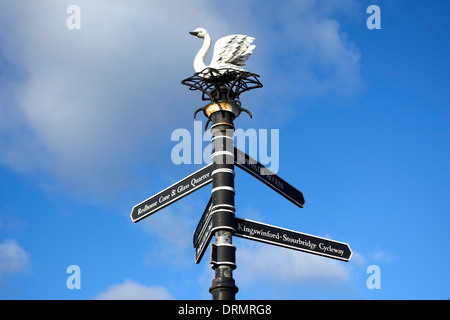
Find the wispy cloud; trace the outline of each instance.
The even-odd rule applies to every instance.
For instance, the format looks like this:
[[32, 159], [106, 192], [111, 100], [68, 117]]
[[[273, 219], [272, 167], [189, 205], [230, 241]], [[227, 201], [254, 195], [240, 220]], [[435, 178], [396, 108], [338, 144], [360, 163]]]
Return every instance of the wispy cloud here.
[[243, 5], [247, 17], [253, 17], [252, 12], [256, 12], [260, 21], [249, 21], [251, 31], [258, 40], [258, 49], [260, 54], [255, 56], [258, 72], [264, 75], [265, 85], [271, 90], [265, 89], [266, 95], [277, 93], [277, 99], [288, 96], [292, 98], [302, 99], [309, 98], [319, 99], [328, 98], [348, 97], [358, 93], [361, 88], [362, 80], [359, 73], [361, 56], [356, 45], [349, 40], [334, 16], [343, 15], [353, 18], [358, 9], [358, 3], [352, 0], [330, 1], [304, 0], [306, 1], [285, 1], [278, 3], [259, 1], [250, 1]]
[[[291, 93], [296, 97], [351, 94], [359, 82], [359, 54], [340, 30], [337, 22], [329, 17], [330, 13], [343, 11], [342, 6], [334, 5], [332, 1], [290, 1], [288, 5], [261, 1], [235, 2], [240, 9], [231, 15], [224, 14], [222, 6], [215, 7], [204, 0], [177, 3], [178, 10], [172, 10], [172, 3], [139, 0], [132, 3], [102, 0], [94, 1], [77, 0], [81, 10], [82, 30], [68, 30], [66, 26], [66, 9], [72, 2], [43, 0], [38, 3], [26, 1], [3, 2], [0, 9], [0, 27], [5, 30], [0, 37], [0, 150], [0, 160], [16, 170], [41, 173], [58, 188], [62, 186], [74, 193], [89, 194], [99, 198], [122, 188], [138, 177], [136, 169], [145, 165], [166, 163], [170, 157], [169, 143], [171, 128], [188, 125], [181, 120], [192, 117], [192, 112], [198, 105], [198, 96], [187, 92], [178, 82], [193, 73], [192, 60], [200, 46], [199, 40], [189, 36], [186, 32], [200, 26], [206, 27], [216, 39], [230, 33], [248, 33], [257, 38], [257, 48], [249, 64], [250, 70], [263, 74], [267, 92], [263, 96]], [[253, 10], [258, 10], [260, 19], [254, 19]]]
[[[197, 43], [186, 33], [195, 26], [191, 23], [205, 15], [204, 24], [213, 18], [199, 1], [178, 4], [184, 8], [174, 13], [170, 3], [138, 1], [132, 3], [101, 1], [77, 1], [81, 9], [82, 30], [70, 30], [66, 28], [66, 8], [71, 1], [11, 2], [2, 5], [0, 24], [3, 30], [9, 30], [0, 36], [2, 69], [1, 77], [0, 134], [1, 161], [20, 171], [39, 171], [74, 191], [100, 194], [125, 186], [134, 176], [134, 167], [168, 158], [162, 156], [161, 144], [170, 141], [170, 131], [165, 141], [161, 135], [167, 124], [179, 121], [173, 117], [174, 110], [180, 117], [192, 115], [192, 110], [182, 107], [185, 103], [177, 92], [186, 91], [178, 82], [193, 73], [192, 61]], [[219, 26], [221, 19], [216, 17], [214, 22]], [[192, 58], [185, 53], [192, 52]]]
[[300, 252], [262, 244], [252, 245], [240, 245], [237, 255], [240, 270], [246, 270], [245, 274], [241, 274], [241, 281], [248, 281], [252, 282], [262, 279], [266, 281], [281, 282], [285, 284], [297, 284], [308, 281], [321, 282], [345, 283], [349, 278], [349, 270], [344, 266], [342, 262], [314, 255], [302, 253]]
[[[153, 266], [170, 261], [172, 263], [179, 265], [192, 265], [193, 257], [192, 236], [196, 221], [200, 217], [194, 217], [195, 212], [192, 211], [192, 207], [188, 206], [179, 206], [180, 210], [175, 212], [167, 208], [162, 212], [158, 212], [139, 223], [142, 229], [148, 235], [153, 238], [153, 245], [151, 250], [145, 255], [144, 264], [147, 266]], [[177, 260], [172, 258], [177, 256]]]
[[380, 248], [378, 248], [367, 256], [372, 261], [377, 262], [375, 263], [386, 262], [391, 262], [394, 257], [393, 255]]
[[30, 258], [28, 253], [19, 245], [17, 241], [9, 239], [3, 241], [0, 245], [0, 285], [3, 275], [26, 271], [30, 266]]
[[107, 290], [101, 293], [94, 298], [97, 300], [170, 300], [174, 299], [172, 295], [165, 287], [159, 286], [146, 286], [135, 282], [127, 278], [124, 283], [110, 286]]

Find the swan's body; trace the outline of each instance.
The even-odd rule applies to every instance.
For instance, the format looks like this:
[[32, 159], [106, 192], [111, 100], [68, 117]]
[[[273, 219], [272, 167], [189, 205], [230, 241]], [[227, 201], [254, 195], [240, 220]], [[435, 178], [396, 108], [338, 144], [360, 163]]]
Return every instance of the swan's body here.
[[238, 34], [226, 36], [216, 41], [214, 48], [213, 56], [210, 65], [205, 65], [205, 58], [209, 51], [211, 46], [211, 38], [208, 32], [202, 28], [197, 28], [196, 30], [189, 33], [205, 40], [204, 41], [202, 46], [195, 57], [193, 65], [196, 72], [200, 72], [207, 68], [211, 68], [219, 70], [222, 69], [231, 69], [239, 71], [245, 71], [241, 66], [245, 66], [245, 62], [249, 57], [256, 46], [251, 44], [255, 38]]

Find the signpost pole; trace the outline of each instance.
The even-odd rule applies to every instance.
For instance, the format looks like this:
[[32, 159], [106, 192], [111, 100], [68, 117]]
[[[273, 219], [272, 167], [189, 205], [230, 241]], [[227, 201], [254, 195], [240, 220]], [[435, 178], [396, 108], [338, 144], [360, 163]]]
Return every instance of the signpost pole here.
[[[209, 290], [212, 295], [213, 300], [234, 300], [238, 289], [233, 278], [233, 271], [236, 267], [236, 249], [231, 241], [235, 231], [235, 198], [234, 179], [235, 175], [234, 168], [234, 145], [233, 141], [234, 129], [234, 120], [240, 115], [241, 111], [251, 114], [248, 110], [241, 108], [239, 98], [242, 93], [262, 87], [261, 83], [258, 79], [259, 75], [244, 70], [240, 68], [228, 67], [226, 64], [218, 69], [207, 67], [181, 82], [192, 90], [198, 90], [202, 92], [202, 100], [211, 102], [206, 106], [195, 110], [194, 117], [201, 109], [208, 120], [204, 130], [211, 121], [212, 143], [212, 170], [211, 174], [212, 178], [211, 205], [205, 220], [201, 222], [200, 231], [194, 234], [194, 246], [196, 250], [196, 264], [200, 261], [206, 246], [214, 233], [215, 243], [211, 243], [211, 258], [210, 262], [215, 273], [215, 277]], [[237, 47], [247, 46], [250, 50], [244, 51], [243, 60], [247, 59], [254, 47], [249, 45], [253, 40], [244, 36], [247, 41], [230, 41], [225, 45], [234, 52]], [[203, 29], [190, 33], [202, 37]], [[237, 38], [243, 38], [239, 34]]]
[[234, 233], [235, 201], [234, 176], [234, 144], [233, 140], [234, 128], [234, 120], [240, 113], [240, 107], [232, 102], [219, 102], [212, 103], [205, 107], [204, 113], [211, 121], [212, 143], [212, 189], [211, 193], [212, 201], [211, 209], [212, 215], [212, 228], [215, 238], [215, 243], [211, 245], [211, 256], [215, 256], [214, 261], [211, 261], [212, 267], [215, 272], [215, 277], [209, 290], [212, 295], [212, 300], [234, 300], [238, 289], [233, 278], [233, 271], [236, 267], [235, 258], [235, 253], [236, 249], [232, 243], [232, 237]]

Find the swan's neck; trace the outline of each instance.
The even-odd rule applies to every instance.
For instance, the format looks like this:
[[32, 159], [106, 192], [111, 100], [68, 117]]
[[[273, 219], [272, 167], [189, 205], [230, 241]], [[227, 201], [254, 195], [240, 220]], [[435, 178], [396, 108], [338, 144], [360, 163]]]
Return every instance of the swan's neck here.
[[194, 68], [195, 72], [200, 72], [206, 68], [205, 62], [205, 58], [209, 51], [211, 46], [211, 39], [208, 33], [207, 33], [204, 39], [203, 45], [202, 46], [198, 52], [194, 60]]

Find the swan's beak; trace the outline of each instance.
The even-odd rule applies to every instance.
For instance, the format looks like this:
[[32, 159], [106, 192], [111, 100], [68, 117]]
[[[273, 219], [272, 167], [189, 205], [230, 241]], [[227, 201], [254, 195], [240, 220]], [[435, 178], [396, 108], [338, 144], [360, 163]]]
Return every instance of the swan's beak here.
[[189, 32], [189, 34], [196, 36], [198, 36], [199, 32], [194, 31], [190, 31], [192, 32]]

